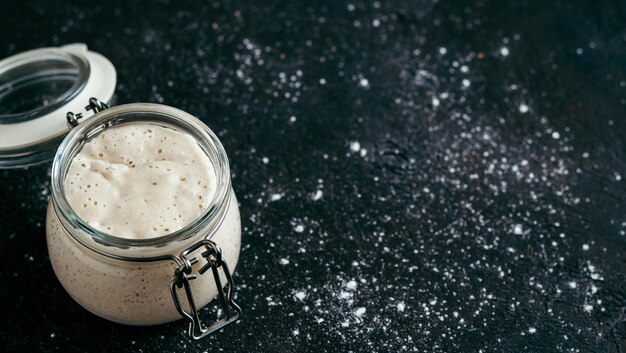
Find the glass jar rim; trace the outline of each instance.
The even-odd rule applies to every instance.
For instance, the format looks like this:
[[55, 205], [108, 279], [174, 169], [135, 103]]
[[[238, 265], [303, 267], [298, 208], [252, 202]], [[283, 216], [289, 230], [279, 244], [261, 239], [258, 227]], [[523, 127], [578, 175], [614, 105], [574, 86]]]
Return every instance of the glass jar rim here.
[[[167, 251], [166, 247], [171, 244], [183, 242], [201, 233], [205, 236], [210, 236], [221, 222], [230, 201], [231, 185], [229, 163], [225, 150], [215, 133], [197, 118], [179, 109], [164, 105], [149, 103], [133, 103], [108, 108], [85, 120], [71, 130], [59, 147], [54, 158], [52, 169], [52, 201], [58, 216], [64, 219], [80, 232], [67, 231], [73, 238], [86, 247], [103, 255], [124, 260], [147, 261], [175, 255], [175, 251]], [[115, 236], [99, 230], [89, 225], [72, 210], [64, 193], [64, 181], [72, 160], [86, 142], [107, 128], [124, 124], [131, 124], [140, 122], [161, 125], [191, 134], [211, 160], [215, 168], [216, 180], [216, 191], [205, 212], [188, 225], [174, 232], [162, 236], [144, 239], [132, 239]], [[146, 253], [127, 255], [123, 254], [124, 250], [153, 249]], [[210, 224], [214, 225], [210, 229], [206, 230]]]

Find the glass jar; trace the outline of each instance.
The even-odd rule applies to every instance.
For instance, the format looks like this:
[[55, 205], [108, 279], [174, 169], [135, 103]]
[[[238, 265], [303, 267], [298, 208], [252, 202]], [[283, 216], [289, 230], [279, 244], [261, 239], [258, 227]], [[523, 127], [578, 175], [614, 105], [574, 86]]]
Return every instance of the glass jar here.
[[[213, 132], [196, 118], [178, 109], [156, 104], [131, 104], [108, 108], [113, 101], [117, 77], [115, 67], [107, 58], [87, 48], [82, 42], [59, 47], [39, 48], [14, 55], [0, 61], [0, 168], [19, 168], [43, 162], [55, 155], [52, 170], [52, 190], [47, 212], [46, 229], [50, 259], [55, 273], [66, 290], [80, 304], [97, 315], [116, 322], [133, 325], [151, 325], [173, 321], [182, 317], [190, 321], [189, 336], [200, 338], [234, 320], [240, 315], [240, 310], [233, 300], [233, 285], [231, 274], [237, 263], [240, 249], [241, 231], [238, 203], [231, 187], [228, 160], [221, 144]], [[78, 217], [68, 204], [64, 188], [64, 180], [73, 159], [85, 143], [106, 129], [117, 125], [145, 123], [168, 127], [192, 136], [211, 161], [216, 170], [217, 189], [214, 198], [204, 213], [188, 226], [165, 236], [141, 240], [123, 238], [97, 230]], [[207, 327], [201, 325], [198, 310], [217, 296], [220, 300], [223, 317]]]
[[[49, 254], [54, 271], [62, 285], [77, 302], [93, 313], [114, 322], [132, 325], [155, 325], [185, 318], [190, 322], [189, 333], [192, 338], [200, 338], [234, 320], [239, 316], [240, 310], [233, 300], [233, 286], [231, 274], [237, 263], [240, 251], [241, 229], [238, 204], [231, 185], [228, 158], [218, 138], [207, 126], [186, 112], [165, 105], [137, 103], [110, 107], [92, 99], [90, 109], [97, 113], [77, 125], [77, 116], [68, 112], [68, 119], [74, 126], [58, 148], [52, 166], [52, 190], [47, 212], [46, 229]], [[164, 236], [146, 239], [126, 239], [97, 230], [78, 217], [69, 205], [65, 195], [64, 183], [70, 164], [83, 145], [106, 129], [116, 126], [139, 123], [152, 124], [177, 130], [192, 136], [210, 159], [216, 170], [217, 190], [205, 213], [184, 228]], [[201, 324], [198, 311], [215, 297], [219, 297], [223, 314], [221, 319], [206, 327]]]

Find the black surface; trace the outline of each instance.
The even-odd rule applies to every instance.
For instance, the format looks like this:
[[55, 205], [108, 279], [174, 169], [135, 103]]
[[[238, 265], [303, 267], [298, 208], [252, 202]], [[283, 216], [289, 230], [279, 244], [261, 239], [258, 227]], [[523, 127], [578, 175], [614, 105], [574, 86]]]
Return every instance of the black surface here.
[[626, 3], [622, 1], [456, 1], [304, 2], [194, 3], [86, 2], [71, 4], [4, 2], [0, 24], [0, 53], [3, 57], [37, 47], [83, 42], [112, 61], [118, 70], [118, 102], [159, 102], [186, 110], [202, 119], [218, 133], [230, 157], [234, 187], [240, 202], [244, 230], [242, 256], [235, 278], [244, 315], [238, 323], [203, 341], [187, 342], [183, 322], [149, 328], [123, 327], [98, 318], [78, 306], [56, 281], [47, 256], [44, 229], [50, 165], [0, 172], [1, 299], [1, 342], [4, 351], [177, 351], [291, 352], [295, 351], [622, 352], [625, 344], [626, 266], [626, 118]]

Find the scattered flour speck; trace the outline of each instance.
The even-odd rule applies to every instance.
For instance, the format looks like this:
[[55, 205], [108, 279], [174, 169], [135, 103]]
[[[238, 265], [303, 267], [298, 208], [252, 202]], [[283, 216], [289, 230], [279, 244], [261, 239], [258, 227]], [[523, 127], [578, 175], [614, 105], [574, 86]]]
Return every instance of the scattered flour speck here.
[[341, 291], [339, 294], [339, 298], [345, 300], [350, 299], [352, 296], [352, 294], [348, 292], [344, 291]]
[[529, 107], [525, 104], [524, 103], [520, 104], [518, 108], [519, 110], [519, 112], [523, 113], [527, 113], [529, 111]]
[[354, 313], [356, 317], [361, 317], [365, 314], [366, 310], [366, 308], [364, 307], [360, 307], [356, 309]]
[[321, 190], [317, 190], [312, 197], [312, 198], [313, 201], [317, 201], [321, 199], [323, 195], [323, 191]]
[[360, 143], [355, 141], [350, 143], [350, 150], [354, 152], [359, 152], [361, 148]]

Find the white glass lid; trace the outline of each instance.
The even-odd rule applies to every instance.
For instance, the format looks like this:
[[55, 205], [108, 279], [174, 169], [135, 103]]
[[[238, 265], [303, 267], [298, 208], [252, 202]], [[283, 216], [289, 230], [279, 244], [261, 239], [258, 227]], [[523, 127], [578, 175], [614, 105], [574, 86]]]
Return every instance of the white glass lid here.
[[82, 112], [92, 96], [106, 103], [111, 103], [116, 85], [116, 70], [109, 60], [97, 53], [88, 50], [86, 44], [71, 44], [61, 47], [41, 48], [17, 54], [0, 61], [0, 168], [22, 167], [35, 164], [49, 159], [53, 157], [57, 147], [69, 130], [66, 118], [66, 112]]

